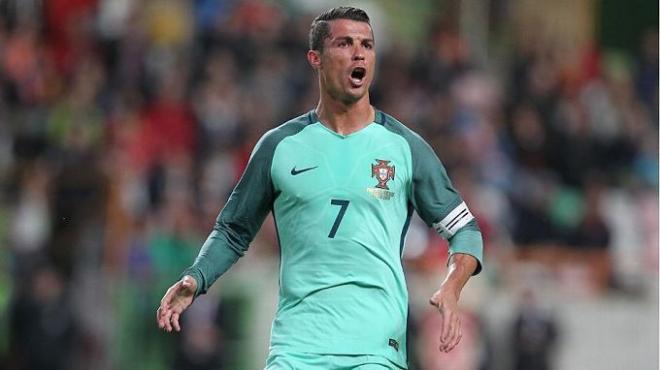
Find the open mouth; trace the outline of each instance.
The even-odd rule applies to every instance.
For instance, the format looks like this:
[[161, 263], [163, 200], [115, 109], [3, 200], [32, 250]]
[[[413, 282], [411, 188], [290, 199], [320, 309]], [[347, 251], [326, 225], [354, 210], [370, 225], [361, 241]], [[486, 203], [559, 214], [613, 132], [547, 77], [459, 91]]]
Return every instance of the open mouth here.
[[351, 80], [354, 85], [359, 86], [361, 85], [366, 75], [366, 69], [361, 67], [357, 67], [352, 70], [350, 77]]

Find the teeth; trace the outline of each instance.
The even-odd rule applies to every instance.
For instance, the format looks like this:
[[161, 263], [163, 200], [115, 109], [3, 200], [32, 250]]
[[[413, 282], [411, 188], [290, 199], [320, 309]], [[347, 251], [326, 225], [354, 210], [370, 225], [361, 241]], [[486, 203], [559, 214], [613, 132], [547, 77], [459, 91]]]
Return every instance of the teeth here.
[[350, 79], [353, 84], [356, 85], [361, 85], [362, 81], [362, 79], [360, 78], [351, 77]]
[[366, 72], [365, 68], [357, 67], [352, 70], [350, 76], [349, 74], [349, 78], [352, 84], [356, 86], [360, 86], [364, 81], [365, 76], [366, 78]]

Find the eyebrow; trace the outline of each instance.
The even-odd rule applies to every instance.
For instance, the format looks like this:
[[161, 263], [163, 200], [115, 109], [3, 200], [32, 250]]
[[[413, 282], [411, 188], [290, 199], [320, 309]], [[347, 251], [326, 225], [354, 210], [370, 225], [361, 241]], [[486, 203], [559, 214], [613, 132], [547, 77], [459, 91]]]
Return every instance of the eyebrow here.
[[[356, 39], [350, 36], [341, 36], [333, 39], [332, 41], [353, 41]], [[363, 43], [365, 42], [374, 43], [374, 39], [370, 38], [365, 38], [360, 41]]]

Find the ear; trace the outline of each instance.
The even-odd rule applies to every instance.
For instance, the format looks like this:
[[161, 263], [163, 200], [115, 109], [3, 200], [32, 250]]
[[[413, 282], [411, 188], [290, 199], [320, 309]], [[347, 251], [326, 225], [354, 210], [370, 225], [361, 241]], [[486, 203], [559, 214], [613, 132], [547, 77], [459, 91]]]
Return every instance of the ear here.
[[307, 55], [307, 59], [310, 65], [316, 70], [320, 69], [321, 67], [321, 59], [320, 52], [316, 50], [308, 50]]

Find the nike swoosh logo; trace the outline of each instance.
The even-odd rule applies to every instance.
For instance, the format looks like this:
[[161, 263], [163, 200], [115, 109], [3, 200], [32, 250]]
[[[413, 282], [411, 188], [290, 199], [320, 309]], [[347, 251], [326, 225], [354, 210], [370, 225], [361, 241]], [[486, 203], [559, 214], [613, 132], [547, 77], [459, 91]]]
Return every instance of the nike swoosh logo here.
[[305, 168], [298, 170], [297, 171], [295, 165], [291, 170], [291, 175], [295, 176], [301, 173], [312, 170], [317, 168], [318, 166], [311, 167]]

